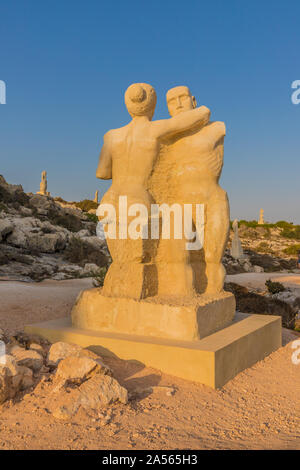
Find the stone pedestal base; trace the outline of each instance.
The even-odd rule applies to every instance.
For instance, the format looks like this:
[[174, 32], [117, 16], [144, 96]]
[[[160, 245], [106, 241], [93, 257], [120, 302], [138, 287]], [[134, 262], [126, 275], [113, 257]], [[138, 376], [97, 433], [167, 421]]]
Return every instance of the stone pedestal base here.
[[116, 356], [125, 360], [134, 360], [146, 365], [159, 369], [165, 373], [204, 384], [214, 388], [221, 388], [240, 372], [266, 357], [281, 346], [281, 317], [266, 315], [257, 315], [237, 314], [232, 325], [201, 340], [195, 341], [181, 341], [162, 338], [154, 338], [141, 336], [85, 330], [71, 326], [71, 318], [66, 318], [32, 325], [25, 327], [25, 331], [32, 334], [38, 334], [46, 338], [51, 342], [64, 341], [77, 344], [90, 349], [102, 356]]
[[178, 298], [150, 297], [146, 299], [138, 300], [126, 298], [109, 297], [102, 295], [101, 289], [95, 289], [83, 290], [79, 295], [71, 313], [73, 327], [97, 331], [102, 331], [135, 335], [183, 340], [199, 340], [231, 324], [235, 313], [235, 299], [233, 293], [227, 292], [212, 296], [201, 295], [190, 298], [182, 297]]

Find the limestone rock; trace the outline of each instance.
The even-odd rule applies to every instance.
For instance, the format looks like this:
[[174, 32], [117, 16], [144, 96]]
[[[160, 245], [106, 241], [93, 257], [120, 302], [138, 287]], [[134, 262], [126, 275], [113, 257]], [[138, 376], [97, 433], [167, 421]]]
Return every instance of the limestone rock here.
[[255, 266], [254, 264], [253, 269], [255, 273], [263, 273], [264, 271], [263, 267], [256, 265]]
[[89, 237], [90, 235], [90, 234], [89, 230], [85, 229], [83, 229], [79, 231], [75, 234], [75, 236], [80, 238]]
[[20, 366], [24, 366], [29, 368], [33, 370], [34, 372], [38, 372], [41, 368], [43, 365], [43, 357], [37, 351], [31, 350], [27, 350], [23, 348], [17, 347], [15, 347], [11, 349], [11, 353], [14, 357], [16, 359], [16, 363]]
[[127, 390], [123, 387], [113, 378], [107, 375], [98, 375], [100, 374], [94, 376], [89, 380], [85, 382], [81, 385], [79, 389], [80, 393], [79, 402], [83, 407], [88, 408], [97, 409], [103, 406], [111, 404], [118, 401], [126, 405], [128, 401], [128, 394]]
[[0, 369], [0, 404], [9, 399], [14, 397], [19, 390], [22, 390], [33, 384], [32, 376], [32, 372], [26, 367], [18, 366], [16, 361], [14, 357], [10, 355], [1, 356]]
[[77, 384], [80, 384], [91, 377], [97, 374], [107, 374], [109, 370], [100, 360], [96, 360], [88, 357], [69, 356], [59, 362], [55, 376], [58, 381], [64, 382], [69, 382]]
[[27, 248], [27, 238], [24, 232], [21, 230], [17, 228], [18, 229], [14, 229], [12, 233], [7, 237], [7, 242], [13, 245], [14, 246], [23, 248]]
[[[0, 341], [4, 341], [5, 337], [5, 333], [3, 329], [1, 327], [0, 330]], [[1, 354], [1, 349], [0, 351], [0, 356]]]
[[53, 344], [52, 344], [48, 353], [47, 361], [47, 365], [51, 367], [57, 367], [60, 361], [70, 356], [78, 354], [82, 349], [77, 345], [64, 342], [57, 342]]
[[20, 389], [23, 390], [24, 390], [31, 387], [34, 383], [33, 378], [33, 372], [30, 368], [23, 366], [19, 366], [19, 369], [22, 374], [22, 379], [20, 383]]
[[12, 232], [14, 227], [12, 223], [5, 219], [1, 220], [0, 221], [0, 243], [5, 237], [5, 236]]
[[37, 352], [42, 356], [46, 356], [44, 355], [46, 354], [44, 348], [39, 344], [35, 343], [31, 343], [29, 349]]
[[62, 264], [62, 265], [58, 267], [58, 273], [63, 273], [72, 275], [81, 274], [83, 270], [83, 268], [74, 264]]
[[70, 275], [69, 275], [65, 273], [57, 273], [52, 276], [53, 281], [54, 280], [59, 281], [65, 280], [70, 278]]
[[52, 413], [52, 414], [56, 419], [63, 420], [69, 420], [74, 414], [76, 410], [77, 409], [71, 406], [59, 406], [59, 407], [55, 409]]
[[61, 232], [53, 233], [41, 235], [42, 234], [35, 234], [31, 235], [28, 239], [27, 245], [29, 249], [34, 250], [45, 253], [54, 253], [62, 250], [66, 247], [67, 238], [65, 234]]
[[76, 357], [84, 357], [92, 359], [98, 363], [104, 369], [105, 368], [107, 375], [112, 373], [109, 367], [103, 363], [102, 359], [94, 352], [87, 349], [82, 348], [75, 344], [63, 342], [58, 342], [53, 344], [52, 344], [49, 350], [47, 358], [47, 364], [50, 368], [54, 368], [58, 366], [59, 362], [64, 359], [71, 356]]
[[10, 398], [12, 390], [11, 379], [11, 374], [8, 368], [0, 364], [0, 405], [4, 402], [9, 398]]
[[96, 273], [99, 269], [99, 268], [96, 264], [92, 263], [86, 263], [83, 270], [83, 274], [91, 274]]

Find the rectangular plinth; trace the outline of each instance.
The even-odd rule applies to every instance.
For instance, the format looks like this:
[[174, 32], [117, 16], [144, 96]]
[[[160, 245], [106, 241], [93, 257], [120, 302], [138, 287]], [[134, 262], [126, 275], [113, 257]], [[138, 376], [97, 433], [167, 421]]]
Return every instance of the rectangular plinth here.
[[201, 340], [193, 341], [180, 341], [161, 338], [155, 338], [124, 334], [102, 332], [98, 332], [76, 328], [71, 325], [71, 319], [67, 318], [25, 326], [25, 331], [32, 334], [38, 334], [46, 338], [51, 342], [62, 341], [71, 342], [90, 349], [102, 356], [116, 356], [125, 360], [135, 360], [171, 375], [201, 383], [214, 388], [220, 388], [240, 372], [266, 357], [281, 346], [281, 317], [265, 315], [256, 315], [236, 314], [233, 324], [228, 327]]
[[96, 331], [118, 333], [156, 337], [188, 341], [201, 339], [232, 324], [235, 312], [235, 299], [233, 294], [228, 292], [212, 295], [201, 295], [188, 298], [181, 297], [177, 298], [171, 298], [153, 297], [140, 300], [103, 296], [101, 289], [94, 288], [82, 291], [79, 295], [71, 311], [72, 323], [74, 327]]

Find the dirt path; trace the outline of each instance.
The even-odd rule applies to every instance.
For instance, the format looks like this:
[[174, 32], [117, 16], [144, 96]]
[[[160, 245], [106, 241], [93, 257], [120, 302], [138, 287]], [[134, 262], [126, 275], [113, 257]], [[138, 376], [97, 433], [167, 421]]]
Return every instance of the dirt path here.
[[89, 288], [93, 286], [91, 278], [60, 281], [47, 280], [39, 283], [32, 283], [13, 281], [0, 281], [0, 327], [12, 333], [19, 331], [27, 324], [50, 319], [60, 318], [68, 315], [75, 300], [80, 290]]
[[[117, 379], [129, 390], [134, 390], [138, 387], [159, 386], [174, 386], [177, 392], [169, 397], [163, 389], [155, 389], [152, 394], [145, 394], [126, 405], [115, 405], [102, 411], [111, 416], [111, 422], [105, 426], [100, 425], [99, 417], [95, 414], [88, 415], [82, 410], [69, 422], [61, 422], [48, 413], [48, 382], [42, 382], [14, 402], [8, 402], [0, 407], [0, 449], [260, 449], [300, 449], [300, 365], [293, 364], [291, 358], [293, 351], [290, 341], [298, 338], [290, 332], [284, 331], [285, 346], [251, 368], [241, 373], [221, 390], [216, 391], [204, 386], [172, 377], [150, 368], [141, 368], [127, 361], [113, 359], [105, 360], [112, 368]], [[0, 327], [13, 331], [21, 328], [25, 323], [66, 316], [79, 291], [92, 285], [90, 279], [58, 282], [48, 281], [38, 284], [0, 283]]]

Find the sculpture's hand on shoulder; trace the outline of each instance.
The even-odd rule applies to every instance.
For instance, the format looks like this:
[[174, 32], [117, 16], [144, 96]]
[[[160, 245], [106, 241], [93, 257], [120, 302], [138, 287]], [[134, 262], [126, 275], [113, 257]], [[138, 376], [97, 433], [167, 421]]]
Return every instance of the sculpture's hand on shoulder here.
[[171, 136], [181, 132], [187, 130], [194, 128], [199, 129], [206, 125], [209, 121], [210, 117], [210, 110], [205, 106], [201, 106], [201, 107], [193, 109], [180, 113], [175, 116], [168, 119], [164, 120], [153, 121], [154, 132], [157, 138], [161, 138]]

